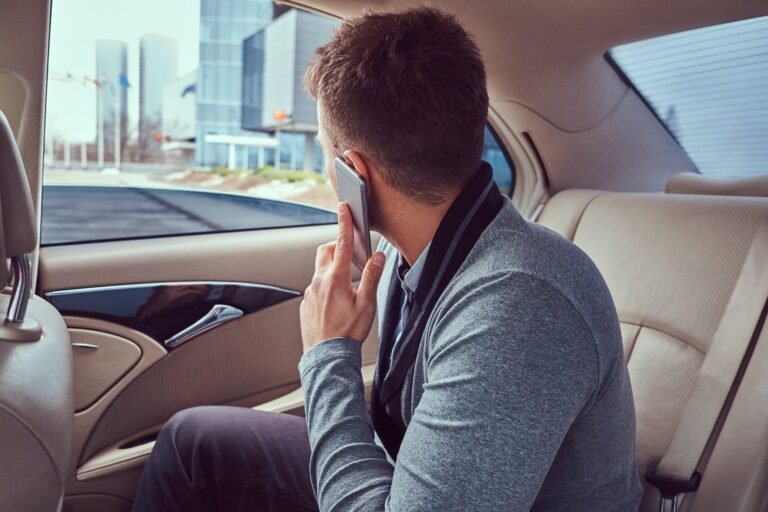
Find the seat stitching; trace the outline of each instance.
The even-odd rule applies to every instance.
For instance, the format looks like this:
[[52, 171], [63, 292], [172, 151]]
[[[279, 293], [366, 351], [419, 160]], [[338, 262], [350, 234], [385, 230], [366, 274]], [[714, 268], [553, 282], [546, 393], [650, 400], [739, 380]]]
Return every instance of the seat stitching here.
[[631, 359], [632, 355], [634, 352], [640, 332], [644, 327], [633, 324], [626, 322], [621, 322], [638, 328], [637, 329], [632, 339], [632, 343], [631, 348], [629, 352], [626, 357], [627, 357], [627, 365]]
[[571, 241], [575, 243], [576, 236], [581, 222], [584, 215], [586, 211], [595, 199], [596, 199], [604, 194], [602, 192], [598, 192], [585, 204], [580, 213], [577, 220], [573, 230], [573, 234], [571, 240]]
[[[640, 330], [644, 329], [648, 329], [656, 331], [679, 341], [689, 346], [704, 356], [706, 356], [706, 353], [694, 344], [687, 340], [664, 330], [655, 327], [651, 325], [641, 324], [636, 323], [622, 320], [619, 321], [625, 324], [635, 326], [639, 328], [636, 337], [639, 337]], [[633, 347], [633, 353], [634, 351], [634, 345]]]

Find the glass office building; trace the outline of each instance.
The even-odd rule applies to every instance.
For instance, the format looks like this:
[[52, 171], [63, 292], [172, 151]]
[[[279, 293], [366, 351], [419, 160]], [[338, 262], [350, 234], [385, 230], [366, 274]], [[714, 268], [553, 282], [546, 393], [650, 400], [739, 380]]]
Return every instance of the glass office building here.
[[178, 68], [178, 50], [176, 40], [166, 36], [155, 34], [147, 34], [140, 37], [140, 57], [139, 62], [140, 70], [139, 105], [139, 130], [141, 139], [147, 140], [162, 132], [162, 118], [163, 88], [177, 78]]
[[201, 0], [200, 39], [200, 62], [197, 89], [196, 165], [207, 167], [226, 164], [228, 156], [226, 147], [219, 144], [206, 143], [206, 135], [236, 135], [243, 134], [241, 115], [242, 108], [243, 40], [271, 22], [273, 14], [272, 0]]
[[287, 117], [279, 125], [280, 133], [281, 161], [293, 168], [302, 168], [307, 171], [321, 168], [322, 160], [315, 142], [317, 127], [316, 103], [303, 89], [303, 74], [317, 47], [329, 41], [338, 22], [330, 18], [292, 8], [281, 15], [270, 24], [242, 42], [244, 59], [243, 79], [242, 127], [246, 129], [274, 133], [279, 126], [273, 114], [280, 109]]
[[113, 148], [112, 143], [116, 119], [120, 122], [120, 128], [123, 138], [127, 132], [127, 88], [122, 86], [127, 75], [127, 44], [122, 41], [107, 39], [98, 39], [96, 43], [96, 78], [101, 84], [97, 92], [97, 135], [103, 128], [105, 140], [105, 158], [113, 158]]
[[242, 127], [247, 130], [261, 130], [263, 126], [264, 65], [265, 53], [265, 29], [260, 31], [245, 39], [243, 44]]

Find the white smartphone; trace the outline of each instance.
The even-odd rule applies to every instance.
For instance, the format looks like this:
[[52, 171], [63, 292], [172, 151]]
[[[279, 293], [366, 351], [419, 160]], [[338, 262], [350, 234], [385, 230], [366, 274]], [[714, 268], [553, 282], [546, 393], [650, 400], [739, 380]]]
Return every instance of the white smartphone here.
[[335, 163], [338, 199], [348, 204], [354, 227], [354, 240], [353, 263], [361, 271], [365, 266], [372, 253], [371, 246], [367, 201], [367, 190], [365, 182], [356, 170], [342, 159], [337, 157]]

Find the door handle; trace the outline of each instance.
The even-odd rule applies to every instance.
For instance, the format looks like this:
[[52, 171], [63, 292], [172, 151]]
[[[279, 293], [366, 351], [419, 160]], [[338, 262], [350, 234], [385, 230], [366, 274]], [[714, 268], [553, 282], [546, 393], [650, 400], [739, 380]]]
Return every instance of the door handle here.
[[191, 325], [165, 340], [164, 344], [166, 348], [173, 349], [195, 337], [232, 320], [243, 316], [243, 311], [230, 305], [215, 304], [210, 311]]
[[98, 350], [100, 346], [93, 344], [89, 343], [77, 342], [73, 342], [72, 347], [76, 348], [92, 350]]

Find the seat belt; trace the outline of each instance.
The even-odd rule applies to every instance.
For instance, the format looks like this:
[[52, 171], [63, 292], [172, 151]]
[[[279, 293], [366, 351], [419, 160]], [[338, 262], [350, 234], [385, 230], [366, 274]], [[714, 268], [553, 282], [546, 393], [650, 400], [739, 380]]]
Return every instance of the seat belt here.
[[671, 502], [671, 512], [677, 512], [679, 495], [697, 490], [701, 477], [697, 467], [724, 406], [752, 340], [759, 334], [761, 319], [768, 295], [768, 223], [764, 222], [758, 227], [741, 271], [720, 323], [705, 357], [701, 370], [666, 452], [659, 463], [648, 467], [645, 476], [646, 480], [660, 491], [659, 511], [664, 512], [667, 501]]

